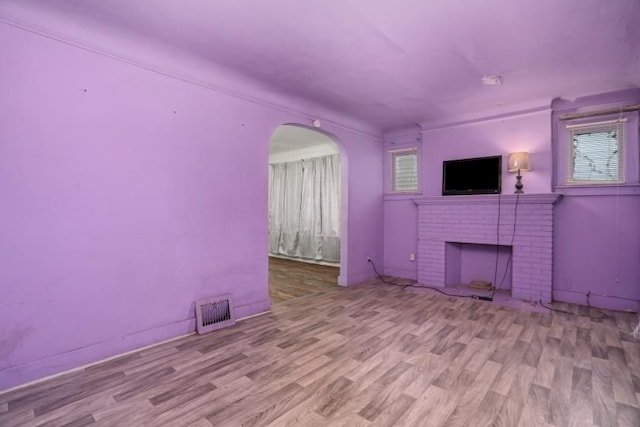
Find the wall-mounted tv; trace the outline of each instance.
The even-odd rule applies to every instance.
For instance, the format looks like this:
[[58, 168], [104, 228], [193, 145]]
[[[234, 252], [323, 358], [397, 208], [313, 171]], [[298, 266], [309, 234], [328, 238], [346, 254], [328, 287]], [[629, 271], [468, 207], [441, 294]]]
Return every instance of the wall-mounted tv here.
[[492, 194], [501, 194], [501, 186], [502, 156], [490, 156], [486, 157], [450, 160], [443, 161], [443, 169], [442, 196], [455, 195]]

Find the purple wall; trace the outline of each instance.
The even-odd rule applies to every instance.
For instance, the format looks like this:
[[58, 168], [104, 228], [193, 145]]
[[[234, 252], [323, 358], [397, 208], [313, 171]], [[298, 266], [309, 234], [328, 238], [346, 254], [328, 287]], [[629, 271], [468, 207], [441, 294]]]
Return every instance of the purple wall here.
[[568, 150], [566, 145], [569, 137], [566, 131], [566, 122], [559, 120], [559, 115], [614, 108], [624, 105], [640, 104], [640, 88], [624, 91], [586, 97], [573, 101], [555, 100], [553, 118], [554, 148], [557, 158], [555, 181], [555, 191], [565, 195], [555, 210], [554, 265], [554, 299], [586, 305], [586, 293], [593, 294], [590, 299], [591, 305], [622, 310], [640, 311], [640, 168], [638, 112], [615, 114], [605, 117], [601, 116], [589, 120], [594, 121], [622, 117], [628, 119], [625, 136], [626, 143], [624, 148], [626, 184], [617, 186], [583, 187], [570, 187], [563, 185], [567, 172], [567, 162], [563, 160]]
[[584, 196], [576, 196], [566, 195], [556, 208], [555, 214], [554, 259], [554, 300], [571, 302], [586, 305], [586, 293], [590, 291], [593, 295], [590, 302], [593, 306], [635, 311], [640, 308], [640, 195]]
[[391, 150], [400, 150], [410, 148], [418, 148], [418, 169], [423, 171], [422, 146], [422, 136], [420, 128], [415, 125], [409, 128], [385, 133], [384, 156], [384, 162], [383, 166], [385, 191], [384, 202], [384, 263], [383, 267], [385, 274], [398, 277], [410, 278], [415, 280], [417, 276], [417, 262], [410, 259], [410, 254], [417, 254], [416, 226], [417, 222], [417, 207], [412, 200], [421, 194], [421, 183], [419, 183], [419, 191], [414, 194], [388, 194], [391, 187], [390, 175], [391, 171], [391, 159], [387, 153]]
[[[0, 287], [0, 385], [2, 389], [193, 331], [193, 300], [230, 292], [240, 317], [269, 309], [267, 282], [267, 183], [268, 145], [272, 132], [283, 123], [308, 123], [310, 115], [291, 112], [301, 107], [293, 101], [285, 108], [271, 108], [59, 42], [0, 23], [0, 94], [0, 201]], [[379, 138], [325, 121], [324, 130], [336, 136], [342, 149], [347, 196], [343, 206], [347, 231], [341, 281], [351, 284], [373, 276], [365, 257], [382, 258], [382, 164]]]
[[[420, 195], [386, 195], [384, 204], [385, 224], [384, 244], [385, 258], [384, 270], [386, 274], [416, 279], [416, 262], [409, 261], [409, 252], [417, 250], [417, 208], [411, 200], [417, 196], [437, 196], [441, 194], [443, 160], [496, 155], [503, 155], [503, 194], [511, 194], [515, 178], [513, 174], [507, 172], [507, 160], [509, 152], [530, 151], [534, 170], [523, 174], [524, 189], [526, 193], [549, 193], [551, 186], [551, 145], [550, 110], [518, 114], [488, 119], [483, 119], [423, 130], [421, 138], [418, 130], [413, 126], [409, 129], [400, 129], [385, 136], [387, 150], [416, 145], [420, 147]], [[464, 257], [469, 260], [469, 265], [478, 265], [480, 270], [476, 276], [480, 278], [488, 267], [482, 257], [476, 259], [472, 255]], [[474, 276], [474, 272], [466, 268], [465, 275], [469, 277]], [[388, 166], [384, 168], [387, 182], [389, 170]], [[489, 267], [494, 268], [495, 259]]]
[[415, 253], [417, 258], [417, 207], [412, 200], [406, 198], [396, 199], [385, 197], [384, 208], [384, 273], [388, 275], [413, 279], [415, 280], [417, 276], [417, 261], [410, 261], [410, 254]]
[[548, 193], [551, 189], [551, 153], [550, 110], [539, 111], [539, 112], [519, 114], [428, 130], [423, 132], [422, 173], [421, 180], [424, 196], [441, 196], [442, 174], [442, 164], [443, 160], [499, 155], [504, 155], [502, 163], [503, 171], [502, 177], [503, 194], [513, 194], [513, 186], [515, 182], [515, 174], [507, 172], [507, 161], [509, 152], [529, 151], [534, 169], [530, 172], [523, 172], [524, 193]]
[[[586, 304], [586, 293], [599, 294], [591, 297], [591, 305], [608, 308], [638, 310], [640, 306], [640, 172], [638, 124], [638, 112], [626, 114], [631, 132], [627, 133], [627, 184], [606, 189], [580, 188], [568, 188], [558, 185], [567, 172], [563, 155], [567, 149], [565, 136], [556, 117], [561, 113], [586, 111], [640, 103], [640, 90], [630, 90], [622, 92], [589, 97], [572, 102], [555, 101], [553, 116], [549, 110], [486, 120], [479, 120], [424, 131], [422, 136], [421, 175], [421, 191], [426, 196], [440, 195], [442, 161], [448, 159], [503, 154], [503, 194], [510, 194], [515, 180], [513, 175], [506, 172], [506, 156], [512, 151], [529, 151], [532, 155], [533, 171], [522, 173], [526, 193], [547, 193], [553, 190], [565, 196], [556, 206], [554, 245], [554, 285], [553, 298], [558, 301]], [[415, 264], [409, 262], [405, 255], [416, 246], [417, 230], [415, 207], [410, 200], [416, 195], [406, 196], [386, 195], [385, 200], [385, 273], [416, 279]], [[489, 261], [469, 253], [465, 259], [464, 274], [468, 277], [481, 276]], [[387, 141], [398, 139], [395, 134], [385, 136]]]

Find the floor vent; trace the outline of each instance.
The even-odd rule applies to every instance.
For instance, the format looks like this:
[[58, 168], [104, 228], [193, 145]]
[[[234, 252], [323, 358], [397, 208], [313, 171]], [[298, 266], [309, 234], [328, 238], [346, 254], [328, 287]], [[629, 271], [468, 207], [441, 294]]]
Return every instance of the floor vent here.
[[196, 328], [199, 335], [232, 325], [235, 323], [235, 317], [233, 311], [232, 303], [230, 294], [223, 296], [196, 301]]

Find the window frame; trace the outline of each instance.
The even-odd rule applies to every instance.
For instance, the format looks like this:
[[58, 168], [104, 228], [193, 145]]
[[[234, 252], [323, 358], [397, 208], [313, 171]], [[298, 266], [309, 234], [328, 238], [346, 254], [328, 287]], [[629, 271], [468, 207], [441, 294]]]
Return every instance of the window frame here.
[[[554, 112], [553, 151], [555, 153], [553, 161], [554, 168], [552, 181], [553, 185], [552, 190], [567, 195], [600, 195], [623, 194], [640, 194], [640, 162], [636, 159], [640, 158], [640, 111], [633, 111], [612, 113], [567, 119], [563, 119], [560, 115], [569, 111], [573, 114], [588, 113], [596, 108], [614, 107], [618, 105], [608, 104], [610, 105], [590, 105], [588, 109], [560, 109]], [[621, 175], [621, 182], [601, 181], [590, 181], [570, 182], [570, 163], [571, 148], [569, 144], [572, 144], [571, 133], [567, 126], [575, 124], [587, 124], [618, 119], [623, 118], [627, 120], [624, 124], [624, 156], [623, 175]]]
[[[575, 120], [571, 121], [565, 125], [566, 133], [565, 141], [568, 149], [567, 166], [566, 176], [563, 184], [567, 186], [595, 186], [618, 185], [626, 183], [625, 167], [627, 138], [626, 137], [626, 129], [628, 120], [625, 116], [607, 120]], [[603, 133], [607, 127], [615, 128], [616, 132], [618, 166], [617, 175], [617, 179], [605, 180], [586, 180], [574, 179], [575, 164], [574, 159], [575, 149], [573, 141], [574, 135], [578, 134], [597, 133], [600, 129]], [[592, 130], [592, 132], [587, 131]]]
[[[388, 194], [419, 194], [420, 190], [420, 157], [419, 148], [415, 145], [410, 147], [406, 147], [386, 150], [389, 160], [389, 181], [387, 189]], [[397, 157], [403, 155], [415, 155], [415, 188], [403, 190], [396, 189], [396, 168], [395, 163]]]

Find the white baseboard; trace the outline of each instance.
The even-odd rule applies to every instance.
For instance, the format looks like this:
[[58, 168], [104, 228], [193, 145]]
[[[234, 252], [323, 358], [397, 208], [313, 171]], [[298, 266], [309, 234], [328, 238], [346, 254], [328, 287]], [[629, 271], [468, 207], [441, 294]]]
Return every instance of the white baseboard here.
[[[91, 345], [60, 354], [15, 366], [0, 371], [0, 387], [8, 387], [0, 391], [0, 395], [41, 382], [46, 381], [65, 374], [76, 371], [126, 355], [167, 343], [195, 333], [195, 317], [170, 324]], [[256, 302], [235, 307], [238, 321], [266, 313], [270, 310], [271, 302], [267, 299]]]
[[319, 260], [319, 261], [308, 259], [303, 258], [289, 257], [282, 255], [275, 254], [269, 253], [269, 257], [281, 259], [301, 262], [311, 264], [321, 265], [340, 268], [340, 263], [328, 262]]
[[[195, 329], [188, 332], [159, 341], [101, 358], [97, 360], [82, 364], [79, 366], [64, 369], [55, 373], [42, 376], [32, 380], [12, 386], [10, 388], [0, 391], [0, 395], [55, 378], [66, 374], [84, 369], [88, 367], [102, 363], [133, 353], [151, 348], [195, 334]], [[95, 347], [104, 345], [106, 343], [101, 344], [80, 349], [21, 365], [15, 366], [0, 372], [0, 385], [5, 383], [4, 377], [8, 378], [8, 381], [16, 381], [17, 373], [26, 369], [38, 372], [45, 372], [60, 366], [65, 366], [64, 362], [56, 359], [62, 359], [76, 353], [87, 352]], [[195, 326], [195, 318], [188, 320], [192, 320]], [[109, 342], [115, 341], [111, 339]]]

